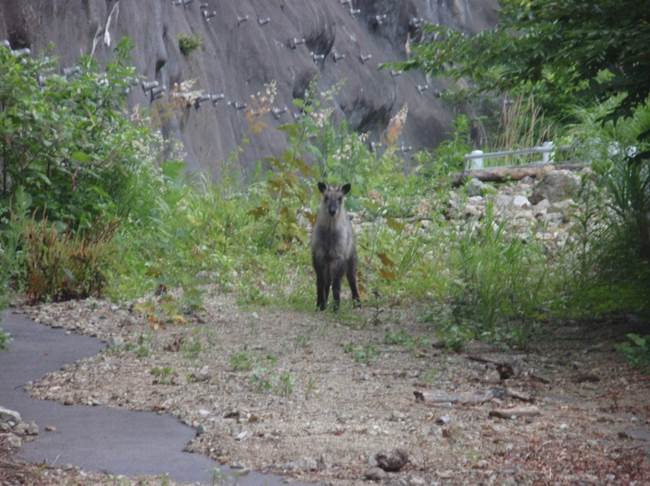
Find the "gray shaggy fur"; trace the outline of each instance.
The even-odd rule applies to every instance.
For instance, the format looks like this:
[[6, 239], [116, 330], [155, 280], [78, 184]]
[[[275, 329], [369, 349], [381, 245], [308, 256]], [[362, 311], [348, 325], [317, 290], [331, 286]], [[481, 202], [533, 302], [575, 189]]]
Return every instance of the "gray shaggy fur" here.
[[358, 303], [360, 299], [356, 282], [356, 252], [354, 235], [351, 223], [344, 206], [344, 197], [350, 190], [350, 183], [342, 186], [329, 186], [321, 182], [318, 185], [322, 198], [311, 240], [312, 260], [317, 279], [317, 307], [323, 311], [327, 305], [330, 287], [332, 291], [335, 309], [339, 307], [342, 275], [346, 275], [351, 291], [353, 300]]

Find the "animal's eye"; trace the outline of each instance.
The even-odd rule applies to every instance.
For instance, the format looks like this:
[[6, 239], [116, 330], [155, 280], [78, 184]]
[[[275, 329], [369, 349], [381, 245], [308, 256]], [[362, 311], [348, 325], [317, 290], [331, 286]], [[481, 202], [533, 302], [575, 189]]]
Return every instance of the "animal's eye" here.
[[329, 197], [327, 196], [325, 196], [324, 199], [325, 202], [328, 202], [329, 201]]
[[338, 200], [339, 203], [342, 202], [342, 197], [339, 197]]

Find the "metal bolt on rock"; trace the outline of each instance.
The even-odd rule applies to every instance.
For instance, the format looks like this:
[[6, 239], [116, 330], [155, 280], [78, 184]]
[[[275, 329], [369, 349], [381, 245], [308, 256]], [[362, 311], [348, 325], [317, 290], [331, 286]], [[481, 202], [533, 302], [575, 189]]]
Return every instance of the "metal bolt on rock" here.
[[272, 113], [275, 119], [279, 119], [283, 114], [287, 113], [288, 109], [286, 106], [282, 108], [273, 108]]
[[245, 103], [240, 102], [236, 101], [230, 101], [228, 104], [236, 110], [239, 111], [243, 110], [247, 108], [247, 104]]
[[156, 81], [143, 81], [142, 84], [142, 88], [145, 93], [154, 89], [158, 87], [160, 82]]
[[203, 9], [202, 12], [203, 16], [206, 21], [209, 21], [217, 15], [217, 11], [210, 11]]
[[225, 95], [222, 93], [218, 93], [216, 94], [212, 94], [211, 96], [211, 100], [213, 104], [214, 105], [218, 105], [216, 104], [225, 99]]
[[305, 44], [306, 40], [303, 38], [298, 38], [294, 37], [294, 38], [290, 40], [290, 46], [292, 49], [296, 49], [298, 47], [297, 46]]
[[166, 87], [164, 86], [157, 86], [152, 89], [150, 95], [150, 101], [152, 102], [162, 97], [166, 91]]
[[194, 101], [194, 108], [198, 110], [203, 103], [210, 101], [212, 101], [212, 97], [208, 94], [209, 95], [202, 95], [197, 97]]
[[346, 58], [346, 54], [342, 53], [338, 53], [335, 49], [332, 53], [332, 55], [334, 62], [337, 62]]

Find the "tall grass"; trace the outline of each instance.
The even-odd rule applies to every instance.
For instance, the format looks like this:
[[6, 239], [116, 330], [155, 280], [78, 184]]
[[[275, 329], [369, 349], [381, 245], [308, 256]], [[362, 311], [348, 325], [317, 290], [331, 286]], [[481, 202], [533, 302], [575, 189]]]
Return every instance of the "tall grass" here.
[[526, 243], [508, 234], [505, 223], [496, 221], [491, 206], [488, 206], [485, 218], [480, 225], [466, 230], [452, 254], [451, 267], [458, 271], [451, 297], [454, 313], [457, 319], [465, 320], [469, 326], [475, 330], [477, 336], [497, 338], [503, 336], [511, 340], [523, 340], [529, 331], [528, 324], [534, 321], [551, 296], [554, 283], [548, 270], [548, 261], [541, 248], [534, 243]]
[[117, 222], [95, 227], [93, 233], [76, 234], [69, 232], [61, 232], [53, 225], [46, 220], [39, 221], [31, 220], [24, 225], [23, 234], [24, 249], [26, 257], [26, 294], [32, 301], [55, 300], [64, 300], [101, 295], [106, 282], [106, 270], [110, 264], [111, 240], [117, 226]]

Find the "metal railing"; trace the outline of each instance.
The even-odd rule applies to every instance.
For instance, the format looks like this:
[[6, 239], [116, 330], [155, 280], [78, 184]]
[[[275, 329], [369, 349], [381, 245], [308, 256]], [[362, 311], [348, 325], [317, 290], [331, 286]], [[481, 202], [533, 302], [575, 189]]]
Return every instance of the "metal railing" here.
[[557, 148], [552, 141], [547, 141], [540, 146], [529, 148], [493, 152], [485, 153], [480, 150], [475, 150], [465, 156], [466, 164], [466, 169], [482, 169], [484, 166], [484, 160], [488, 159], [520, 155], [528, 155], [540, 153], [542, 154], [542, 163], [552, 163], [554, 153]]

